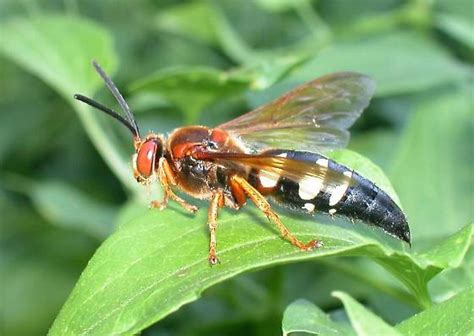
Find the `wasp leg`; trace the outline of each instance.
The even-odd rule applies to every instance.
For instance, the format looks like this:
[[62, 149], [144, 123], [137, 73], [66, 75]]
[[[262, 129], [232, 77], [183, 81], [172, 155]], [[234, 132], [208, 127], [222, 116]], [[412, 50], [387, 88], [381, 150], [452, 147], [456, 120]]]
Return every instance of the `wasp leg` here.
[[314, 248], [318, 248], [322, 246], [322, 242], [318, 240], [312, 240], [307, 243], [303, 243], [294, 236], [286, 227], [281, 221], [278, 215], [272, 210], [270, 205], [263, 195], [262, 195], [251, 185], [243, 178], [234, 174], [231, 179], [241, 187], [247, 195], [253, 202], [267, 217], [271, 221], [275, 224], [281, 233], [283, 237], [287, 240], [293, 245], [297, 247], [302, 250], [311, 250]]
[[217, 256], [216, 248], [217, 242], [216, 238], [217, 222], [218, 209], [224, 207], [224, 196], [222, 190], [216, 190], [212, 195], [208, 212], [208, 224], [210, 235], [210, 239], [208, 260], [211, 265], [215, 265], [219, 262]]
[[229, 182], [229, 186], [231, 190], [232, 196], [234, 197], [235, 201], [235, 208], [238, 209], [246, 204], [246, 194], [242, 187], [234, 180], [230, 178]]
[[[154, 200], [150, 201], [150, 205], [149, 206], [150, 208], [162, 210], [165, 209], [168, 204], [169, 197], [167, 192], [165, 190], [164, 183], [169, 184], [167, 180], [163, 180], [158, 177], [158, 181], [163, 188], [163, 200], [159, 201], [158, 200]], [[144, 181], [146, 182], [141, 182], [147, 187], [148, 193], [148, 198], [149, 200], [152, 196], [151, 189], [151, 185], [150, 181]]]
[[165, 208], [167, 204], [169, 199], [171, 199], [176, 202], [180, 205], [185, 209], [193, 213], [197, 212], [198, 208], [193, 205], [191, 205], [181, 198], [174, 193], [171, 188], [171, 185], [176, 185], [174, 174], [169, 165], [168, 161], [164, 158], [160, 158], [159, 160], [158, 175], [161, 186], [163, 187], [164, 195], [163, 201], [153, 201], [150, 203], [150, 207], [162, 209]]

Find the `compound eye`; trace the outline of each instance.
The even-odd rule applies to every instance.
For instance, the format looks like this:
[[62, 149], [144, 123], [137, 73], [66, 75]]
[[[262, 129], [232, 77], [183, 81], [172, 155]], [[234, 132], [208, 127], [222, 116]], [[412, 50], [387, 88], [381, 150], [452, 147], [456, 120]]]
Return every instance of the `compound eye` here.
[[136, 160], [136, 165], [137, 169], [141, 176], [146, 177], [144, 178], [151, 176], [153, 172], [157, 147], [157, 143], [154, 141], [148, 141], [143, 143], [138, 152]]

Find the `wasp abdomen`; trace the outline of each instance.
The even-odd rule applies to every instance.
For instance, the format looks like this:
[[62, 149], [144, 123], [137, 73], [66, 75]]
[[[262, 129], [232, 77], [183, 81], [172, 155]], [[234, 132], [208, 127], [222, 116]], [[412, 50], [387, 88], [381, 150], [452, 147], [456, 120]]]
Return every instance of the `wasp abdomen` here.
[[374, 224], [382, 228], [388, 233], [396, 237], [405, 241], [410, 242], [410, 233], [407, 221], [405, 215], [391, 197], [373, 183], [355, 172], [352, 177], [357, 182], [354, 187], [349, 188], [343, 201], [340, 205], [340, 212], [342, 214]]
[[[279, 204], [310, 213], [318, 211], [327, 213], [331, 215], [342, 215], [353, 219], [357, 219], [382, 228], [385, 232], [410, 243], [410, 234], [408, 225], [404, 214], [390, 196], [370, 181], [345, 166], [316, 153], [307, 152], [274, 150], [267, 154], [285, 156], [289, 159], [314, 163], [321, 173], [317, 176], [307, 176], [298, 181], [291, 180], [284, 177], [266, 176], [265, 172], [257, 172], [252, 180], [259, 191], [270, 196]], [[269, 184], [274, 181], [273, 185]]]

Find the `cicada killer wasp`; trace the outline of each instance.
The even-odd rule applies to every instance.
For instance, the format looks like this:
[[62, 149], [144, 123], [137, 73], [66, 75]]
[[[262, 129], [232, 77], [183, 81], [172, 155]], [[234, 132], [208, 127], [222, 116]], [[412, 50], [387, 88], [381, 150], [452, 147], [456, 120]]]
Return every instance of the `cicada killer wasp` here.
[[284, 238], [301, 250], [309, 250], [323, 246], [319, 239], [303, 243], [289, 231], [266, 199], [272, 199], [276, 204], [309, 214], [319, 212], [344, 216], [381, 227], [386, 233], [410, 243], [410, 233], [405, 214], [388, 195], [373, 183], [356, 172], [318, 153], [343, 147], [349, 142], [349, 129], [367, 106], [376, 89], [372, 78], [358, 73], [344, 72], [327, 75], [302, 85], [271, 102], [228, 122], [213, 128], [202, 126], [188, 126], [176, 129], [167, 136], [151, 133], [142, 138], [132, 111], [112, 81], [94, 60], [93, 65], [124, 112], [123, 116], [87, 97], [77, 94], [75, 98], [115, 118], [129, 129], [133, 136], [135, 151], [132, 161], [134, 176], [139, 183], [147, 183], [156, 176], [164, 190], [164, 200], [150, 202], [152, 208], [164, 209], [169, 199], [175, 201], [188, 211], [196, 213], [197, 207], [188, 203], [176, 194], [173, 189], [177, 189], [195, 198], [209, 200], [208, 219], [210, 242], [208, 259], [211, 265], [217, 264], [216, 237], [218, 209], [226, 206], [236, 209], [243, 207], [249, 199], [276, 225]]

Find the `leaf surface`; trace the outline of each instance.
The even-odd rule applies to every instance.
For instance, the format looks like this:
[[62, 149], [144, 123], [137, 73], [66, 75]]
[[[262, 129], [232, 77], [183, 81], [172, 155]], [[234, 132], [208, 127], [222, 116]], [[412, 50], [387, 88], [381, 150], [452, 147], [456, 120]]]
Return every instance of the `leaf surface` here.
[[[117, 210], [114, 206], [93, 198], [89, 195], [68, 184], [54, 180], [38, 182], [33, 185], [30, 194], [36, 208], [48, 221], [62, 227], [79, 231], [84, 232], [100, 240], [105, 239], [114, 230], [112, 225]], [[83, 215], [87, 212], [87, 216]]]
[[474, 334], [473, 300], [474, 296], [474, 286], [471, 286], [452, 298], [417, 314], [399, 324], [396, 328], [404, 335], [470, 335]]
[[92, 141], [111, 169], [124, 184], [132, 190], [136, 190], [134, 181], [129, 169], [128, 160], [114, 144], [111, 133], [100, 127], [98, 113], [87, 106], [73, 99], [73, 94], [78, 93], [91, 96], [102, 84], [101, 79], [92, 67], [91, 60], [96, 59], [110, 76], [114, 73], [118, 63], [113, 48], [111, 36], [104, 28], [90, 21], [71, 16], [37, 16], [27, 19], [22, 18], [12, 19], [0, 25], [1, 36], [0, 41], [0, 52], [10, 60], [29, 72], [37, 76], [50, 86], [68, 102], [78, 115]]
[[288, 335], [295, 332], [302, 332], [317, 335], [325, 335], [332, 336], [353, 334], [341, 325], [331, 320], [330, 317], [314, 304], [304, 299], [299, 299], [289, 305], [284, 312], [282, 324], [283, 334]]
[[348, 294], [341, 292], [334, 292], [333, 295], [341, 300], [343, 303], [352, 325], [358, 336], [382, 335], [391, 336], [398, 336], [403, 335], [399, 332], [373, 313], [368, 310]]
[[[325, 247], [311, 252], [301, 252], [280, 238], [276, 231], [253, 206], [248, 206], [237, 214], [232, 211], [222, 211], [219, 218], [218, 243], [218, 253], [221, 263], [213, 268], [207, 263], [208, 239], [205, 209], [201, 209], [196, 216], [188, 215], [174, 205], [164, 212], [149, 210], [123, 225], [105, 241], [91, 260], [61, 312], [51, 330], [52, 335], [62, 335], [88, 333], [136, 333], [166, 316], [183, 305], [197, 299], [206, 288], [245, 271], [278, 264], [337, 255], [364, 255], [385, 261], [382, 265], [389, 265], [392, 271], [407, 284], [412, 280], [414, 293], [423, 293], [427, 280], [448, 265], [443, 261], [432, 260], [430, 254], [420, 257], [409, 254], [408, 249], [403, 243], [364, 225], [353, 225], [322, 222], [320, 218], [313, 218], [283, 215], [282, 219], [292, 232], [304, 241], [316, 238], [325, 241]], [[372, 163], [365, 159], [364, 165], [361, 156], [347, 150], [346, 155], [338, 154], [341, 162], [349, 166], [351, 162], [357, 163], [361, 173], [375, 180], [382, 181], [387, 179], [382, 176], [376, 176]], [[459, 254], [463, 254], [473, 228], [468, 228], [457, 236], [461, 247], [454, 250]], [[401, 267], [409, 270], [398, 272]], [[387, 190], [387, 184], [379, 186]], [[423, 277], [428, 267], [429, 274]]]
[[163, 70], [137, 81], [131, 85], [133, 91], [148, 92], [159, 94], [183, 110], [186, 114], [188, 123], [194, 123], [198, 120], [195, 120], [207, 105], [217, 100], [233, 94], [238, 94], [244, 91], [250, 85], [252, 78], [241, 73], [225, 72], [210, 67], [196, 66], [180, 66]]
[[474, 187], [472, 144], [474, 140], [474, 116], [472, 108], [472, 85], [453, 90], [449, 90], [442, 94], [430, 94], [420, 100], [409, 120], [407, 126], [402, 135], [399, 147], [395, 154], [390, 175], [405, 206], [405, 210], [412, 226], [412, 236], [414, 242], [442, 239], [454, 233], [467, 223], [473, 222], [474, 214], [474, 195], [472, 191]]
[[417, 92], [448, 83], [456, 82], [467, 78], [467, 72], [464, 66], [453, 61], [448, 53], [441, 46], [417, 33], [409, 32], [392, 32], [388, 34], [373, 36], [362, 41], [354, 40], [339, 42], [327, 47], [305, 64], [294, 71], [280, 83], [268, 89], [264, 93], [252, 94], [250, 101], [254, 107], [277, 97], [293, 87], [326, 74], [343, 71], [355, 71], [371, 76], [377, 84], [376, 96], [380, 97]]

